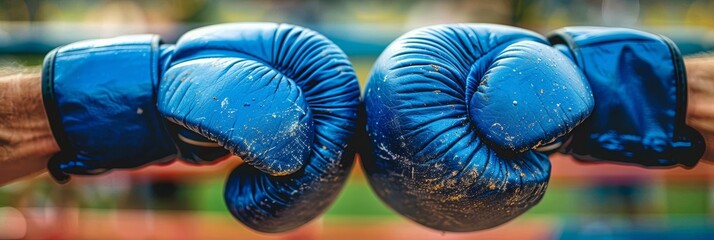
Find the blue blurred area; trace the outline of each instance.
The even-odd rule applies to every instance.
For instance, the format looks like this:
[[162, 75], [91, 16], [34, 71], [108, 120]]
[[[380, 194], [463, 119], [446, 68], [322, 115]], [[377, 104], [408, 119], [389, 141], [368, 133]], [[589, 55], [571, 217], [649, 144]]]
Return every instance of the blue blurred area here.
[[[56, 47], [85, 39], [107, 37], [96, 34], [102, 27], [78, 23], [61, 24], [43, 23], [33, 23], [28, 26], [16, 26], [9, 24], [0, 29], [0, 54], [44, 54]], [[305, 26], [321, 33], [337, 44], [350, 56], [358, 57], [371, 56], [376, 56], [393, 40], [406, 31], [402, 27], [394, 25], [383, 25], [371, 23], [343, 23], [341, 24], [318, 24]], [[670, 27], [644, 27], [640, 29], [668, 36], [677, 44], [683, 54], [690, 55], [714, 50], [714, 30], [700, 27], [682, 27], [678, 28]], [[180, 35], [188, 30], [208, 24], [190, 23], [176, 26], [172, 32], [162, 34], [163, 40], [168, 43], [175, 42]], [[139, 33], [128, 29], [123, 32]], [[70, 37], [61, 33], [71, 32]]]
[[558, 235], [554, 236], [554, 239], [651, 239], [686, 239], [690, 240], [707, 239], [714, 237], [714, 229], [707, 223], [708, 219], [703, 217], [676, 217], [665, 219], [654, 217], [646, 218], [634, 220], [630, 219], [619, 219], [615, 218], [605, 219], [579, 220], [571, 220], [565, 221]]
[[[76, 23], [55, 24], [51, 23], [37, 22], [38, 23], [22, 24], [5, 23], [5, 27], [0, 27], [0, 54], [44, 54], [56, 47], [77, 41], [88, 39], [106, 37], [106, 35], [97, 35], [103, 27], [90, 24]], [[344, 24], [327, 24], [303, 25], [321, 33], [337, 44], [350, 56], [376, 56], [393, 40], [402, 34], [401, 28], [394, 26], [389, 26], [370, 24]], [[187, 23], [174, 26], [171, 32], [163, 32], [162, 39], [168, 43], [173, 43], [184, 33], [192, 29], [210, 24], [192, 23]], [[143, 33], [135, 30], [128, 28], [117, 31], [129, 34]], [[69, 36], [63, 33], [72, 32]]]
[[230, 1], [226, 0], [147, 1], [35, 0], [0, 0], [0, 54], [44, 53], [57, 46], [84, 39], [136, 33], [160, 33], [166, 42], [173, 42], [183, 33], [193, 28], [214, 23], [238, 21], [263, 21], [282, 22], [306, 26], [322, 33], [337, 43], [351, 56], [377, 56], [385, 46], [401, 34], [413, 28], [441, 23], [470, 22], [498, 23], [523, 27], [543, 33], [568, 25], [593, 25], [631, 27], [666, 35], [674, 40], [685, 54], [692, 54], [714, 50], [714, 5], [711, 1], [691, 0], [675, 1], [653, 0], [644, 1], [632, 0], [578, 0], [574, 1], [554, 0], [539, 1], [531, 0], [492, 1], [482, 0], [410, 1], [406, 0], [386, 1], [310, 0], [259, 1], [255, 0]]

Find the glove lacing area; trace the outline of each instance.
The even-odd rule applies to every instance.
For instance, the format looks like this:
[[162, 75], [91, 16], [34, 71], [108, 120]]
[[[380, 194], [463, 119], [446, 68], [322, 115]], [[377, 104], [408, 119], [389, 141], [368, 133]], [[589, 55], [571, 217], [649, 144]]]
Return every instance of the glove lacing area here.
[[156, 108], [156, 88], [160, 39], [155, 35], [128, 35], [112, 38], [88, 40], [73, 43], [59, 47], [47, 54], [43, 63], [42, 86], [43, 101], [53, 133], [61, 151], [48, 161], [49, 172], [60, 183], [69, 181], [69, 174], [82, 175], [95, 175], [114, 169], [135, 168], [158, 162], [172, 160], [175, 155], [175, 147], [164, 131], [163, 122]]

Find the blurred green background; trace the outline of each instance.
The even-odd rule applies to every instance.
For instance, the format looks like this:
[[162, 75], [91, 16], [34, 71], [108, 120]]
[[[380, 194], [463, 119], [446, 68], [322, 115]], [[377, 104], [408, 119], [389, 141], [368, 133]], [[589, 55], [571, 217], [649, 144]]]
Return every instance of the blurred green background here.
[[[78, 0], [2, 0], [0, 4], [0, 67], [5, 69], [39, 65], [45, 53], [55, 47], [79, 40], [138, 33], [158, 33], [167, 42], [174, 42], [183, 33], [193, 28], [217, 23], [269, 21], [302, 25], [322, 33], [339, 45], [352, 60], [363, 87], [375, 58], [396, 37], [414, 28], [435, 24], [461, 22], [497, 23], [521, 27], [544, 33], [569, 25], [621, 26], [642, 29], [671, 37], [686, 55], [707, 53], [714, 49], [714, 1], [686, 0], [680, 1], [646, 0], [548, 0], [544, 1], [522, 0], [369, 1], [327, 0], [288, 1], [229, 0], [144, 1], [118, 0], [100, 1]], [[308, 226], [310, 233], [296, 238], [360, 238], [372, 234], [381, 238], [399, 238], [385, 233], [407, 229], [415, 234], [398, 235], [410, 239], [497, 237], [536, 238], [680, 238], [684, 239], [713, 238], [714, 189], [712, 183], [714, 168], [701, 164], [694, 169], [651, 170], [613, 165], [580, 165], [567, 157], [555, 156], [552, 181], [542, 202], [516, 221], [490, 232], [467, 235], [439, 233], [419, 226], [400, 217], [382, 203], [371, 190], [358, 165], [338, 200], [315, 226]], [[182, 227], [186, 232], [193, 228], [240, 235], [245, 238], [295, 238], [294, 235], [263, 235], [247, 230], [231, 218], [222, 200], [223, 183], [227, 168], [195, 174], [188, 170], [176, 175], [170, 166], [141, 172], [117, 171], [96, 178], [81, 178], [61, 187], [45, 176], [20, 181], [0, 188], [0, 239], [31, 238], [166, 238], [157, 226], [173, 226], [173, 214], [186, 213], [191, 218], [199, 219], [203, 216], [215, 216], [217, 222], [237, 229], [219, 230], [223, 225]], [[154, 220], [136, 227], [103, 230], [82, 228], [106, 220], [105, 216], [135, 211], [150, 214]], [[132, 235], [133, 228], [152, 229], [142, 235]], [[214, 238], [203, 233], [195, 233], [197, 238]], [[69, 213], [70, 223], [66, 223], [67, 209], [74, 209]], [[215, 237], [235, 236], [216, 233]], [[128, 235], [115, 235], [124, 230]]]

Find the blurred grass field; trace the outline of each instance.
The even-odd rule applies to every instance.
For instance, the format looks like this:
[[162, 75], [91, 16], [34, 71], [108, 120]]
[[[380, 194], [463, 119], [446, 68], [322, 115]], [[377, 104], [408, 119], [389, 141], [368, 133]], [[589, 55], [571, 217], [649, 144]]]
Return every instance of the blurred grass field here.
[[[117, 171], [97, 177], [76, 179], [67, 185], [59, 187], [45, 175], [34, 180], [15, 183], [0, 189], [0, 226], [14, 225], [10, 218], [2, 218], [3, 206], [19, 209], [30, 229], [28, 236], [42, 238], [49, 236], [61, 238], [107, 238], [132, 239], [138, 238], [177, 239], [236, 236], [254, 239], [362, 239], [366, 236], [382, 239], [435, 239], [512, 238], [524, 239], [543, 238], [566, 239], [587, 237], [592, 238], [662, 238], [706, 239], [712, 236], [712, 212], [711, 181], [714, 177], [714, 166], [703, 165], [694, 170], [673, 169], [649, 171], [629, 166], [589, 165], [578, 164], [568, 157], [558, 155], [553, 158], [553, 176], [545, 196], [539, 204], [522, 216], [493, 230], [470, 233], [443, 233], [422, 227], [399, 216], [385, 205], [372, 191], [359, 166], [355, 166], [352, 174], [338, 199], [322, 217], [303, 227], [285, 234], [269, 234], [257, 233], [241, 225], [229, 215], [222, 198], [224, 178], [230, 168], [219, 166], [220, 170], [204, 175], [164, 175], [155, 173], [169, 171], [174, 166], [164, 167], [153, 166], [135, 172]], [[128, 229], [136, 231], [136, 235], [121, 233]]]

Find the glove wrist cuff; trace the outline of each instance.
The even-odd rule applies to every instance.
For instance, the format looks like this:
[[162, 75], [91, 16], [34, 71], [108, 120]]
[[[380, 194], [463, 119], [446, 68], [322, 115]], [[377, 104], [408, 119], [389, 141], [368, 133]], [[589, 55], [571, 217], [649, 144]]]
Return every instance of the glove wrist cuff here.
[[77, 42], [55, 49], [46, 56], [43, 66], [42, 83], [43, 100], [54, 136], [61, 150], [48, 164], [55, 177], [64, 174], [97, 174], [113, 168], [127, 168], [141, 166], [154, 160], [164, 158], [177, 152], [175, 146], [167, 136], [163, 121], [156, 107], [156, 93], [162, 67], [159, 61], [162, 59], [159, 38], [155, 35], [135, 35], [121, 37]]
[[666, 37], [630, 29], [595, 27], [567, 27], [549, 34], [548, 39], [553, 46], [569, 48], [573, 60], [583, 72], [590, 83], [596, 103], [592, 116], [574, 131], [572, 140], [560, 150], [573, 155], [578, 159], [595, 161], [606, 160], [650, 166], [666, 166], [681, 165], [692, 168], [704, 153], [704, 142], [702, 136], [686, 124], [687, 96], [687, 83], [683, 58], [675, 44]]

